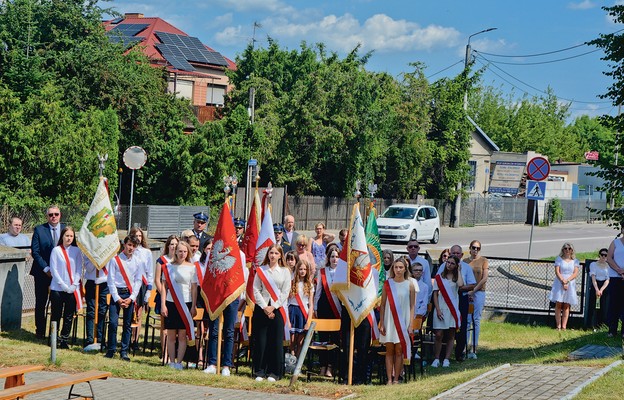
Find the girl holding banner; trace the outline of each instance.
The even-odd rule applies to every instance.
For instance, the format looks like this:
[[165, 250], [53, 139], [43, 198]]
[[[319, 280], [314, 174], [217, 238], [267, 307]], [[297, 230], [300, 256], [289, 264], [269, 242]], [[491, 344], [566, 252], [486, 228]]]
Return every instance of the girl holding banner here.
[[283, 347], [285, 324], [289, 322], [286, 306], [291, 286], [291, 275], [289, 269], [285, 267], [283, 251], [280, 245], [272, 244], [268, 249], [261, 266], [257, 268], [253, 283], [253, 291], [256, 304], [254, 310], [252, 319], [253, 359], [254, 374], [257, 382], [266, 379], [270, 382], [274, 382], [282, 377], [284, 373], [284, 352]]
[[409, 279], [409, 264], [405, 258], [398, 258], [393, 264], [389, 272], [389, 279], [384, 282], [380, 310], [379, 330], [381, 335], [380, 342], [385, 344], [386, 350], [385, 360], [388, 385], [398, 383], [402, 372], [404, 360], [411, 360], [411, 340], [409, 334], [410, 325], [414, 311], [416, 292], [415, 288]]
[[69, 349], [68, 342], [73, 320], [74, 313], [82, 307], [81, 283], [80, 282], [83, 264], [83, 254], [76, 245], [74, 228], [67, 226], [62, 229], [57, 246], [53, 248], [50, 258], [50, 272], [52, 276], [50, 287], [51, 321], [56, 321], [58, 330], [61, 314], [63, 318], [63, 326], [59, 338], [59, 348], [64, 349]]
[[445, 266], [441, 274], [436, 275], [434, 280], [432, 297], [434, 305], [433, 327], [435, 336], [435, 343], [434, 348], [435, 358], [431, 365], [432, 367], [437, 368], [440, 364], [440, 357], [443, 335], [447, 332], [446, 354], [441, 367], [450, 367], [450, 361], [449, 360], [452, 353], [455, 333], [461, 326], [461, 317], [459, 309], [459, 297], [458, 288], [464, 285], [463, 279], [459, 269], [460, 261], [458, 257], [450, 256], [445, 263]]
[[313, 308], [314, 288], [312, 283], [311, 268], [310, 264], [306, 261], [301, 260], [295, 265], [295, 274], [292, 283], [288, 303], [288, 307], [291, 327], [290, 332], [290, 350], [292, 355], [298, 357], [302, 347], [305, 334], [311, 324], [313, 313]]
[[[164, 279], [162, 284], [163, 294], [161, 302], [161, 315], [165, 317], [165, 326], [167, 339], [167, 353], [169, 360], [168, 364], [171, 368], [181, 370], [183, 360], [187, 345], [187, 337], [190, 344], [194, 346], [195, 332], [193, 318], [197, 313], [196, 304], [198, 280], [195, 266], [191, 261], [192, 256], [190, 246], [185, 242], [179, 242], [172, 263], [161, 266]], [[176, 355], [176, 335], [178, 340], [178, 350]]]

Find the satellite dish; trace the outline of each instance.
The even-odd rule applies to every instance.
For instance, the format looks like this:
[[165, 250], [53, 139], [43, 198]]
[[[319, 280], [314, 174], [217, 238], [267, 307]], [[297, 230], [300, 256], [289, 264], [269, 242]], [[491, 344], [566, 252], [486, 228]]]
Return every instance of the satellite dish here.
[[132, 146], [125, 150], [123, 156], [123, 160], [125, 165], [130, 169], [135, 170], [140, 169], [144, 166], [147, 159], [147, 154], [144, 149], [138, 146]]

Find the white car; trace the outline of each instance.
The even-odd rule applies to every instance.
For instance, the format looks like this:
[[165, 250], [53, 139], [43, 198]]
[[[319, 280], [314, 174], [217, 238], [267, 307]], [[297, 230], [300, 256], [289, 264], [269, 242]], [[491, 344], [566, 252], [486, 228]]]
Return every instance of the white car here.
[[438, 212], [436, 208], [431, 206], [408, 204], [397, 204], [389, 207], [377, 219], [378, 230], [381, 241], [395, 241], [408, 242], [409, 240], [428, 241], [434, 244], [439, 242], [440, 225]]

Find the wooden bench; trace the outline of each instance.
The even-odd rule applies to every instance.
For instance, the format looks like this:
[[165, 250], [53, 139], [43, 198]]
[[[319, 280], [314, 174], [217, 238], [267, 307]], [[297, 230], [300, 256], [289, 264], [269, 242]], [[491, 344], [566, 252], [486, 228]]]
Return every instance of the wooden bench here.
[[17, 366], [2, 368], [0, 368], [0, 379], [5, 377], [5, 382], [4, 389], [8, 389], [16, 386], [20, 386], [25, 384], [24, 375], [25, 373], [43, 370], [45, 368], [40, 365], [25, 365], [23, 366]]
[[[0, 391], [0, 400], [9, 400], [22, 399], [28, 395], [55, 389], [67, 386], [71, 386], [67, 399], [95, 399], [93, 389], [90, 382], [97, 379], [106, 379], [113, 375], [109, 372], [97, 371], [93, 370], [85, 372], [64, 376], [40, 382], [14, 387]], [[86, 382], [89, 386], [92, 395], [88, 396], [73, 393], [74, 385]]]

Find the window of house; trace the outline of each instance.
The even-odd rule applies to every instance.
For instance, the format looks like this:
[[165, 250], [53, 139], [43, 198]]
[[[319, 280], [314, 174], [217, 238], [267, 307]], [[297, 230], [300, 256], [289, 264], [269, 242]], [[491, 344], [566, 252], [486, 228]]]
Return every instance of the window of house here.
[[206, 97], [206, 105], [223, 106], [224, 102], [226, 87], [219, 85], [208, 84], [207, 88]]
[[477, 163], [478, 162], [470, 160], [469, 163], [470, 170], [469, 173], [469, 181], [468, 181], [466, 189], [470, 191], [475, 189], [475, 185], [477, 168]]

